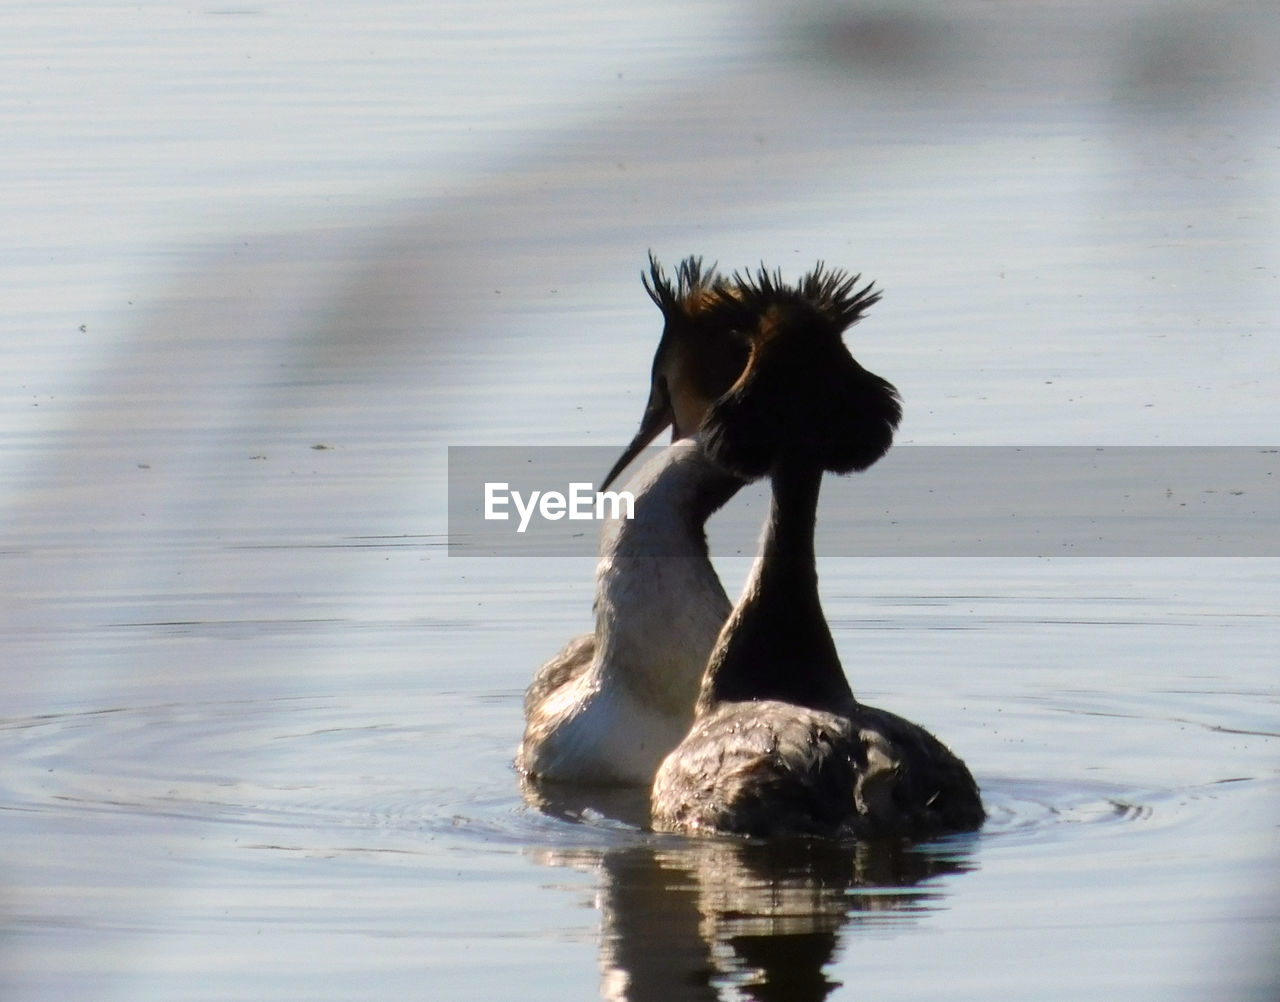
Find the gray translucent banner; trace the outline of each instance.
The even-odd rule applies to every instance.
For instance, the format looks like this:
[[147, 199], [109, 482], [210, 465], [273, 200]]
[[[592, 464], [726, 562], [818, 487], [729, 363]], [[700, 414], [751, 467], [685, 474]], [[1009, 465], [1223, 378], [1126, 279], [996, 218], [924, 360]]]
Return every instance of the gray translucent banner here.
[[[825, 478], [817, 530], [819, 556], [937, 557], [1006, 556], [1183, 556], [1228, 557], [1280, 556], [1280, 449], [1249, 447], [954, 447], [899, 446], [864, 474]], [[599, 447], [449, 447], [449, 553], [453, 556], [590, 556], [596, 554], [600, 531], [616, 499], [608, 498], [597, 511], [594, 489], [623, 449]], [[713, 555], [753, 555], [767, 509], [768, 483], [749, 485], [707, 524]], [[611, 489], [625, 492], [628, 478], [660, 450], [649, 449]]]

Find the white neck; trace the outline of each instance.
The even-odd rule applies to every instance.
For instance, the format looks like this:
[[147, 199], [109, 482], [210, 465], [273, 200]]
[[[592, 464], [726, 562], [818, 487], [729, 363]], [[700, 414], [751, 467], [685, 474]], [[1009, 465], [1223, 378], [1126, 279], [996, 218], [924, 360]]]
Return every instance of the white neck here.
[[521, 754], [522, 766], [541, 776], [574, 781], [651, 785], [660, 762], [688, 733], [707, 658], [732, 607], [708, 558], [703, 527], [707, 517], [741, 485], [713, 466], [693, 440], [684, 440], [666, 449], [625, 486], [634, 495], [634, 519], [608, 522], [602, 534], [595, 593], [596, 630], [582, 671], [572, 671], [574, 660], [550, 662], [556, 672], [569, 668], [568, 678], [548, 691], [531, 711]]
[[654, 708], [690, 719], [707, 657], [732, 607], [708, 557], [704, 528], [705, 519], [735, 492], [741, 484], [712, 465], [693, 438], [672, 444], [644, 467], [625, 487], [635, 497], [634, 518], [613, 520], [602, 533], [595, 594], [597, 653], [594, 666], [604, 687], [620, 686]]

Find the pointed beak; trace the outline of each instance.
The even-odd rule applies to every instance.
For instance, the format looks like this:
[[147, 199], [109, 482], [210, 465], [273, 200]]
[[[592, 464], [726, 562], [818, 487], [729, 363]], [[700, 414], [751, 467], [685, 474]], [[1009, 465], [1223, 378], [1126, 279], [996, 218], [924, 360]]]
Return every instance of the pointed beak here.
[[665, 429], [673, 424], [674, 416], [665, 378], [656, 374], [652, 384], [651, 393], [644, 412], [639, 430], [607, 475], [600, 488], [601, 492], [606, 490], [623, 470]]

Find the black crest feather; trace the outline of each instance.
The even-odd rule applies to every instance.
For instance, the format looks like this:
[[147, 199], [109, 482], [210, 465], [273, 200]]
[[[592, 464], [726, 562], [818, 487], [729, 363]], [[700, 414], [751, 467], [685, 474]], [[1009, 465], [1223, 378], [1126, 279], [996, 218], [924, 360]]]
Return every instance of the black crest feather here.
[[863, 368], [848, 352], [841, 335], [881, 297], [871, 282], [859, 287], [860, 277], [819, 264], [793, 286], [784, 281], [780, 272], [761, 267], [753, 274], [735, 273], [727, 286], [715, 294], [750, 320], [737, 328], [751, 346], [748, 365], [736, 383], [713, 404], [703, 423], [706, 453], [722, 467], [747, 480], [764, 475], [781, 461], [809, 463], [839, 474], [868, 468], [888, 450], [902, 413], [897, 391], [889, 382]]
[[701, 256], [689, 256], [677, 265], [675, 283], [666, 275], [662, 266], [650, 250], [648, 275], [642, 274], [642, 282], [649, 296], [666, 317], [677, 311], [688, 313], [694, 302], [709, 293], [722, 291], [725, 287], [724, 280], [717, 274], [715, 263], [704, 269]]
[[760, 316], [773, 306], [790, 303], [803, 304], [815, 310], [842, 331], [858, 322], [869, 308], [881, 299], [882, 293], [870, 281], [860, 288], [861, 273], [851, 275], [841, 269], [831, 269], [819, 261], [813, 270], [804, 276], [793, 287], [785, 282], [779, 268], [770, 273], [763, 263], [754, 274], [735, 272], [729, 284], [720, 283], [715, 290], [722, 300], [732, 300], [739, 310]]
[[813, 270], [800, 281], [800, 295], [844, 329], [858, 322], [866, 311], [881, 299], [882, 294], [871, 281], [859, 289], [860, 274], [851, 275], [839, 269], [827, 269], [821, 261]]

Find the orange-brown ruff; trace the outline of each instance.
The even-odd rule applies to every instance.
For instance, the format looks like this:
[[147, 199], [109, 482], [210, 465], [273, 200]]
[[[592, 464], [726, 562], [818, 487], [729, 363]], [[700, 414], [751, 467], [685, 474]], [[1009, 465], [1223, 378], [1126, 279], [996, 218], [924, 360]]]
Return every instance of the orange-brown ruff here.
[[664, 315], [664, 330], [653, 364], [650, 394], [638, 434], [605, 481], [604, 487], [669, 425], [676, 440], [626, 485], [634, 496], [634, 519], [610, 521], [602, 533], [594, 602], [595, 631], [571, 641], [558, 655], [539, 668], [525, 695], [526, 726], [515, 764], [527, 779], [650, 786], [659, 763], [688, 731], [706, 660], [732, 606], [707, 556], [704, 521], [743, 485], [741, 480], [712, 463], [688, 436], [696, 431], [710, 402], [725, 391], [744, 368], [747, 348], [733, 332], [740, 310], [713, 269], [704, 271], [695, 257], [681, 263], [672, 284], [652, 257], [645, 287]]
[[917, 837], [978, 828], [985, 818], [978, 789], [966, 766], [926, 730], [893, 714], [858, 703], [849, 687], [820, 605], [813, 540], [818, 494], [824, 470], [846, 473], [867, 468], [888, 450], [901, 413], [896, 391], [888, 382], [862, 368], [845, 349], [841, 335], [880, 296], [851, 277], [819, 267], [792, 288], [762, 270], [752, 278], [737, 277], [734, 296], [758, 319], [746, 333], [750, 358], [740, 378], [707, 412], [699, 438], [708, 457], [742, 479], [771, 478], [772, 502], [761, 551], [743, 594], [719, 636], [704, 675], [692, 730], [660, 766], [652, 791], [652, 815], [655, 828], [689, 832], [724, 832], [763, 836], [790, 834], [862, 837], [893, 835]]

